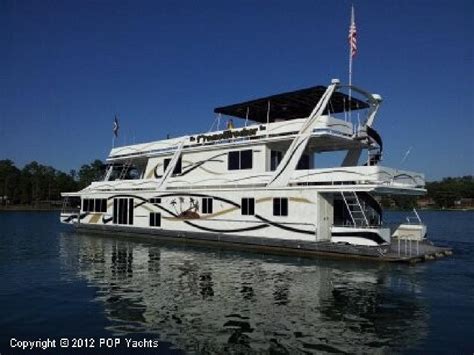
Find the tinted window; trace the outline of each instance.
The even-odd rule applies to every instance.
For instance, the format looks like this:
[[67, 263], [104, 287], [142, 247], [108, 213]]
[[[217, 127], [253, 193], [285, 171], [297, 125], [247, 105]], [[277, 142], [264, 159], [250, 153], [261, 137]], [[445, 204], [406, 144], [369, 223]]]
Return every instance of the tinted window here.
[[153, 227], [160, 227], [161, 225], [161, 214], [159, 213], [150, 213], [149, 220], [149, 225]]
[[100, 211], [103, 212], [107, 212], [107, 199], [101, 199], [101, 207]]
[[306, 154], [302, 155], [297, 165], [296, 169], [298, 170], [302, 170], [309, 169], [310, 167], [310, 156]]
[[115, 198], [113, 204], [113, 223], [116, 224], [118, 223], [118, 202], [119, 200]]
[[273, 151], [272, 149], [271, 153], [270, 170], [272, 171], [276, 170], [278, 166], [282, 159], [282, 152], [278, 151]]
[[229, 152], [228, 155], [228, 170], [238, 170], [240, 167], [240, 153], [239, 151], [235, 151], [233, 152]]
[[242, 198], [241, 205], [241, 214], [244, 215], [254, 215], [255, 213], [255, 199], [253, 198]]
[[241, 154], [241, 169], [252, 169], [252, 150], [244, 150], [240, 152]]
[[276, 216], [288, 216], [288, 198], [274, 198], [273, 201], [273, 215]]
[[228, 155], [228, 170], [251, 169], [253, 164], [252, 150], [245, 150], [241, 151], [237, 151], [229, 152]]
[[202, 201], [202, 213], [207, 214], [212, 214], [213, 212], [213, 199], [211, 198], [203, 198]]
[[[182, 161], [181, 157], [180, 157], [177, 162], [174, 169], [173, 174], [181, 174], [182, 170]], [[171, 161], [171, 159], [170, 158], [166, 158], [165, 160], [164, 158], [164, 164], [163, 173], [165, 172], [168, 167], [168, 166]]]

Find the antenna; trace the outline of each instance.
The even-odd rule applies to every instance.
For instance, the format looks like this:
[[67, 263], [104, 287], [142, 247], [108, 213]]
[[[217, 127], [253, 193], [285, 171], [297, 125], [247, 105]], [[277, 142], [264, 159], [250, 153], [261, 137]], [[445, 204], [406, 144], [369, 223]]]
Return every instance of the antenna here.
[[413, 147], [411, 146], [410, 146], [404, 155], [404, 156], [401, 161], [401, 164], [403, 164], [410, 153]]

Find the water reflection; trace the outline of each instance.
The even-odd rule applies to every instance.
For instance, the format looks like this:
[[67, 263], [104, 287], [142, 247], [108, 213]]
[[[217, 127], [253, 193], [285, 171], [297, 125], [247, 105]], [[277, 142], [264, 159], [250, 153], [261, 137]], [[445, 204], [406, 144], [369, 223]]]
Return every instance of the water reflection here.
[[60, 237], [61, 258], [66, 271], [85, 279], [98, 290], [96, 299], [104, 304], [105, 311], [110, 321], [110, 329], [117, 335], [136, 333], [151, 333], [191, 353], [260, 353], [287, 354], [315, 352], [344, 353], [403, 350], [426, 336], [427, 309], [410, 284], [415, 284], [408, 273], [400, 273], [392, 266], [339, 261], [299, 259], [167, 244], [137, 242], [129, 240], [70, 233]]

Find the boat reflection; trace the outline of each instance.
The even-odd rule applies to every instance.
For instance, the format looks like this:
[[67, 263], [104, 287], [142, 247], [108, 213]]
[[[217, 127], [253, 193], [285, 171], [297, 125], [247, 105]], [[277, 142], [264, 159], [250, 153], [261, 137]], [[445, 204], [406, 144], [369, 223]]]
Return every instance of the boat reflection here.
[[375, 351], [390, 351], [406, 349], [426, 336], [428, 315], [426, 307], [417, 297], [416, 274], [399, 273], [395, 266], [341, 261], [303, 259], [265, 255], [157, 242], [143, 242], [85, 234], [65, 233], [60, 238], [61, 256], [66, 272], [84, 279], [92, 286], [97, 288], [97, 300], [103, 302], [112, 332], [118, 336], [140, 333], [154, 334], [163, 341], [171, 342], [175, 347], [191, 353], [272, 353], [285, 354], [321, 352], [365, 353]]

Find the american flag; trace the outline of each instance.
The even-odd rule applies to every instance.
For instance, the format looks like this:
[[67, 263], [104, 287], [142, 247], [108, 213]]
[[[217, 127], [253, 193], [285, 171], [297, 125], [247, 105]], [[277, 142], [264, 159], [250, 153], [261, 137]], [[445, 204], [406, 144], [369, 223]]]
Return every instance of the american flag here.
[[357, 40], [356, 36], [357, 32], [356, 30], [355, 19], [354, 6], [352, 6], [351, 19], [348, 38], [349, 42], [350, 50], [350, 54], [351, 58], [355, 56], [357, 51]]
[[118, 136], [119, 124], [118, 119], [116, 114], [115, 116], [113, 126], [113, 132], [116, 138]]

